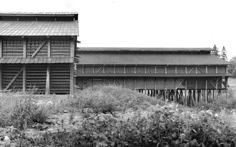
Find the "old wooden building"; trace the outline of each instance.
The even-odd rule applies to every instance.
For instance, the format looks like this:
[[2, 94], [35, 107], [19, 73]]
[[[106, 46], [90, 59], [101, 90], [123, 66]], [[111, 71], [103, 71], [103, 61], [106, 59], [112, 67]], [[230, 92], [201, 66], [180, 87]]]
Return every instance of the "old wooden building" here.
[[42, 93], [51, 94], [66, 94], [73, 93], [73, 73], [74, 57], [78, 32], [78, 13], [0, 13], [0, 90], [21, 90], [25, 91], [34, 89], [37, 93], [44, 94]]
[[151, 96], [161, 96], [170, 99], [178, 99], [181, 97], [187, 98], [181, 103], [190, 103], [191, 100], [196, 101], [202, 98], [206, 98], [206, 102], [209, 96], [214, 96], [214, 93], [219, 92], [222, 90], [227, 89], [227, 80], [228, 76], [227, 71], [227, 65], [228, 63], [219, 58], [214, 55], [211, 55], [211, 48], [78, 48], [77, 53], [80, 57], [80, 62], [77, 64], [76, 79], [77, 88], [83, 89], [87, 87], [102, 84], [100, 85], [113, 84], [118, 85], [145, 93]]

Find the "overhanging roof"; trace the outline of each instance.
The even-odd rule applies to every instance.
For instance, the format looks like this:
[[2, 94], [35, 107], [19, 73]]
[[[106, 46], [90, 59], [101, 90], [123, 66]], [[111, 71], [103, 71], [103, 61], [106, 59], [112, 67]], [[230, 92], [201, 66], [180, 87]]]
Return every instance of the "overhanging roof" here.
[[0, 12], [0, 16], [74, 16], [79, 14], [76, 12]]
[[136, 51], [143, 52], [149, 51], [150, 52], [155, 52], [165, 51], [173, 52], [171, 51], [178, 52], [182, 52], [180, 51], [187, 52], [194, 52], [207, 51], [209, 52], [213, 49], [211, 48], [168, 48], [164, 47], [160, 48], [156, 48], [148, 47], [149, 48], [141, 47], [81, 47], [76, 50], [79, 52], [83, 52], [87, 53], [96, 52], [127, 52], [131, 51], [132, 52]]
[[116, 53], [110, 54], [105, 54], [99, 53], [91, 54], [87, 54], [83, 53], [85, 54], [78, 54], [79, 58], [79, 64], [97, 64], [126, 65], [226, 65], [229, 63], [213, 55], [207, 54], [114, 54]]
[[0, 21], [0, 36], [78, 36], [79, 34], [78, 26], [78, 22], [76, 21]]

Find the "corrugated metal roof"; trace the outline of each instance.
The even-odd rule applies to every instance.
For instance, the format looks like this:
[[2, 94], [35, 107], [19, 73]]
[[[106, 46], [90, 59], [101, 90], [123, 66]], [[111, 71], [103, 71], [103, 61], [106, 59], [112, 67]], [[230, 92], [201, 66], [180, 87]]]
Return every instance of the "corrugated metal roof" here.
[[65, 16], [78, 15], [78, 13], [76, 12], [0, 12], [0, 16], [56, 16], [54, 15], [59, 16]]
[[78, 36], [79, 34], [78, 26], [78, 22], [76, 21], [0, 21], [0, 36]]
[[113, 51], [210, 51], [213, 49], [211, 48], [164, 48], [166, 47], [159, 48], [145, 47], [147, 48], [143, 47], [81, 47], [76, 50], [79, 52], [86, 52], [97, 51], [101, 52], [111, 51], [115, 52]]
[[73, 58], [67, 57], [69, 58], [62, 57], [64, 58], [59, 57], [55, 57], [51, 58], [45, 57], [29, 58], [17, 57], [2, 57], [4, 58], [0, 58], [0, 64], [14, 64], [18, 63], [25, 64], [33, 64], [50, 63], [73, 63]]
[[125, 65], [131, 64], [156, 65], [217, 65], [221, 64], [224, 65], [228, 64], [227, 62], [213, 55], [207, 54], [157, 54], [79, 54], [80, 59], [79, 64], [127, 64]]

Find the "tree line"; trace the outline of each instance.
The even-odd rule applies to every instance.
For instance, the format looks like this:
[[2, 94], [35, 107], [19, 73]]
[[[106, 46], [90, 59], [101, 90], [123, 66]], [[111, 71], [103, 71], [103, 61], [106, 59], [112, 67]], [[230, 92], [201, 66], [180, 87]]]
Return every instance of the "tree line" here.
[[217, 55], [215, 56], [219, 57], [224, 60], [229, 62], [228, 69], [228, 73], [232, 75], [233, 78], [236, 78], [236, 56], [231, 58], [230, 61], [227, 57], [227, 52], [225, 47], [223, 46], [222, 50], [220, 51], [222, 52], [220, 52], [218, 47], [215, 45], [214, 46], [212, 52], [212, 54]]

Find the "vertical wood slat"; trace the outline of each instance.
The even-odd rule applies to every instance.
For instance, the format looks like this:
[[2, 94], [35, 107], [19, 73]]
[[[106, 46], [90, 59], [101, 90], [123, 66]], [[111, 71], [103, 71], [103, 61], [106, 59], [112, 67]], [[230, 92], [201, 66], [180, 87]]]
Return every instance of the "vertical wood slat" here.
[[50, 94], [50, 67], [51, 66], [47, 65], [46, 78], [46, 89], [45, 94]]
[[73, 64], [71, 64], [70, 67], [70, 94], [73, 95], [74, 93], [74, 73]]
[[74, 39], [73, 39], [70, 44], [71, 57], [73, 58], [75, 55], [75, 43]]
[[[22, 80], [23, 78], [22, 83], [22, 89], [25, 94], [26, 90], [26, 65], [23, 65], [22, 69], [23, 67], [23, 77]], [[26, 54], [25, 53], [25, 55], [26, 55]]]
[[2, 65], [0, 65], [0, 90], [2, 90]]
[[26, 58], [27, 56], [27, 43], [25, 39], [23, 41], [23, 57]]
[[3, 55], [2, 52], [3, 54], [2, 50], [3, 46], [2, 44], [2, 40], [0, 40], [0, 58], [4, 57], [1, 55]]
[[51, 42], [52, 41], [48, 40], [48, 56], [50, 59], [51, 55]]

